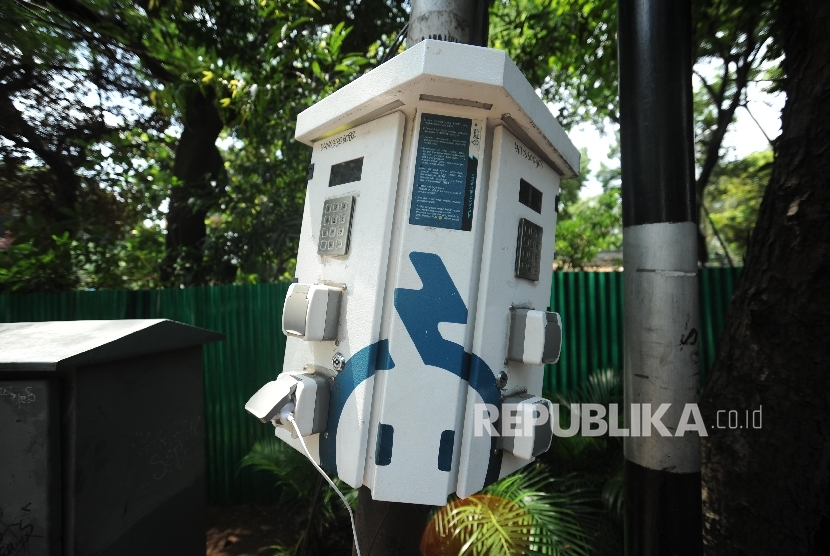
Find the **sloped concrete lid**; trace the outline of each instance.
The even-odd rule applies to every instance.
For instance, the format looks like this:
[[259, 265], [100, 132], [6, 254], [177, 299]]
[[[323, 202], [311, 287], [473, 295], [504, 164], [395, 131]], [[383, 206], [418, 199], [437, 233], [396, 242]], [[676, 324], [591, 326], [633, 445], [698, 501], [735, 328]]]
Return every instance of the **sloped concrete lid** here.
[[457, 43], [432, 40], [425, 40], [349, 84], [302, 112], [298, 117], [295, 138], [307, 145], [379, 117], [393, 110], [414, 111], [416, 106], [434, 102], [479, 108], [488, 119], [499, 120], [565, 178], [578, 176], [580, 154], [545, 104], [509, 57], [502, 51]]
[[199, 345], [221, 340], [226, 336], [219, 333], [165, 319], [136, 319], [132, 320], [98, 320], [4, 323], [0, 324], [0, 371], [50, 371], [121, 359]]

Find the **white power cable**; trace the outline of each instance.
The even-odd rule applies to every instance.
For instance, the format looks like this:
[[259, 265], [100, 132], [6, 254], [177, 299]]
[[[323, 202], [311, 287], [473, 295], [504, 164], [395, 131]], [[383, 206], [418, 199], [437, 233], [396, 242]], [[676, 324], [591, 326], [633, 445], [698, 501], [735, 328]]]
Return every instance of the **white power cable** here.
[[353, 531], [356, 553], [357, 551], [357, 556], [361, 556], [354, 518], [352, 510], [348, 502], [342, 492], [338, 489], [334, 483], [312, 458], [300, 432], [292, 413], [288, 413], [285, 418], [292, 423], [298, 437], [307, 457], [317, 470], [337, 493], [343, 502], [349, 514]]

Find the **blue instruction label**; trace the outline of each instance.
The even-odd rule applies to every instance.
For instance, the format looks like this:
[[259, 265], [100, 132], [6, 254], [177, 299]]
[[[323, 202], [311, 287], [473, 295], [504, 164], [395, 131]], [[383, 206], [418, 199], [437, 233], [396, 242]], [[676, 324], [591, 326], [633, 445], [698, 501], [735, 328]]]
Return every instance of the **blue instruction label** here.
[[417, 149], [413, 191], [409, 220], [410, 224], [466, 231], [471, 231], [478, 160], [471, 152], [471, 144], [477, 152], [479, 129], [473, 129], [472, 119], [426, 114], [422, 114]]

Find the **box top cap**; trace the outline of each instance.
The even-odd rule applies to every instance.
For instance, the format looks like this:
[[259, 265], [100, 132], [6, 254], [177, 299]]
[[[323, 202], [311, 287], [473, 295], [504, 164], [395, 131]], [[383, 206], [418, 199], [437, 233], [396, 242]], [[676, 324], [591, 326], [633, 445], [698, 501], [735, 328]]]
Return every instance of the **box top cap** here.
[[513, 134], [566, 178], [578, 176], [580, 154], [563, 129], [511, 59], [503, 51], [468, 45], [427, 39], [421, 42], [342, 88], [299, 114], [295, 135], [296, 139], [308, 145], [379, 117], [398, 108], [424, 101], [480, 108], [486, 117], [500, 119]]
[[164, 319], [135, 319], [131, 320], [94, 320], [6, 323], [0, 324], [0, 371], [50, 371], [122, 359], [199, 345], [224, 339], [224, 334]]

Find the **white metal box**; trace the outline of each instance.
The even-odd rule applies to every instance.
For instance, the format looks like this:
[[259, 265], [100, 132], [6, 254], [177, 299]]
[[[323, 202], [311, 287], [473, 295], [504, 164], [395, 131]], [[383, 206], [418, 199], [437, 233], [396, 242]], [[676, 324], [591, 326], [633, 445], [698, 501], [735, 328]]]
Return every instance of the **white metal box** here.
[[[547, 318], [560, 178], [576, 176], [580, 156], [542, 101], [504, 52], [426, 39], [300, 114], [295, 136], [313, 148], [296, 275], [299, 293], [320, 285], [342, 292], [335, 337], [327, 323], [315, 342], [297, 333], [287, 337], [284, 373], [308, 372], [332, 379], [326, 431], [305, 438], [312, 455], [324, 468], [355, 488], [367, 484], [376, 500], [443, 505], [451, 492], [465, 497], [530, 462], [527, 444], [506, 442], [504, 446], [522, 446], [520, 458], [500, 448], [499, 439], [473, 434], [473, 416], [477, 403], [499, 406], [505, 396], [540, 396], [544, 367], [526, 363], [553, 348], [531, 345], [537, 337], [545, 341], [544, 326], [558, 325], [558, 318]], [[511, 361], [511, 314], [528, 310], [536, 321], [524, 325], [528, 356]], [[276, 435], [296, 448], [302, 449], [286, 428], [277, 428]], [[291, 322], [323, 322], [310, 315], [293, 316]]]

